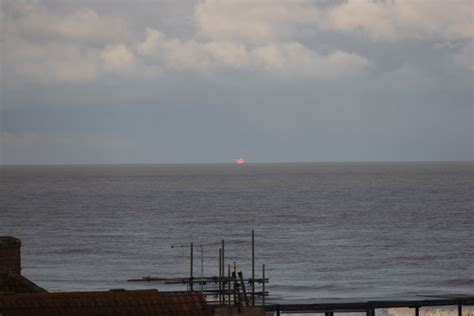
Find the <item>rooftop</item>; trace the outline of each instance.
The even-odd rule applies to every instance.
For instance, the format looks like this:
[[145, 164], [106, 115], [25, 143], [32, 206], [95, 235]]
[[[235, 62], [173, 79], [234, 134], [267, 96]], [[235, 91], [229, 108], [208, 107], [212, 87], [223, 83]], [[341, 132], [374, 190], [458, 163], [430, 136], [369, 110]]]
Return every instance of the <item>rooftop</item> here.
[[174, 315], [187, 316], [204, 316], [211, 315], [205, 300], [201, 293], [195, 292], [160, 292], [156, 290], [135, 290], [131, 291], [121, 290], [111, 290], [109, 291], [77, 292], [9, 294], [0, 295], [0, 314], [17, 316], [28, 315], [66, 315], [70, 316], [81, 315], [151, 315], [157, 315], [170, 316]]

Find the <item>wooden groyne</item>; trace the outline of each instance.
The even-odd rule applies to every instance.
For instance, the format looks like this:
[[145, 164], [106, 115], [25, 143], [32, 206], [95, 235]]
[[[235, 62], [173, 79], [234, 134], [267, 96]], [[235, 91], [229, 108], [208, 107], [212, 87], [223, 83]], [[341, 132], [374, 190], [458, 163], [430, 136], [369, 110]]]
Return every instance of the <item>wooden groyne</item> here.
[[202, 292], [208, 300], [210, 304], [233, 306], [238, 307], [265, 306], [265, 298], [269, 295], [265, 288], [265, 284], [269, 283], [269, 279], [265, 277], [265, 263], [261, 267], [261, 277], [256, 277], [255, 252], [255, 234], [252, 229], [251, 240], [251, 277], [244, 277], [243, 271], [237, 269], [237, 264], [235, 261], [231, 264], [226, 262], [225, 251], [225, 241], [221, 240], [218, 252], [218, 274], [213, 276], [203, 276], [202, 247], [201, 248], [201, 277], [195, 277], [194, 272], [194, 243], [189, 243], [189, 260], [190, 264], [189, 277], [169, 278], [171, 277], [158, 277], [146, 276], [141, 278], [129, 279], [128, 282], [157, 282], [165, 284], [181, 284], [186, 285], [188, 291], [192, 291], [196, 290]]

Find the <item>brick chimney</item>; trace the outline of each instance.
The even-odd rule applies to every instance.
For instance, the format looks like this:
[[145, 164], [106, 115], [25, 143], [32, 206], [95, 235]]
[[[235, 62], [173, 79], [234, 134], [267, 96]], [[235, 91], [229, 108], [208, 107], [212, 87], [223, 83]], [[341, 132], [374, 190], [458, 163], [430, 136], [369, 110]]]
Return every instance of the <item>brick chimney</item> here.
[[20, 254], [21, 242], [19, 239], [9, 236], [0, 236], [0, 273], [8, 273], [8, 272], [16, 274], [21, 274], [21, 258]]

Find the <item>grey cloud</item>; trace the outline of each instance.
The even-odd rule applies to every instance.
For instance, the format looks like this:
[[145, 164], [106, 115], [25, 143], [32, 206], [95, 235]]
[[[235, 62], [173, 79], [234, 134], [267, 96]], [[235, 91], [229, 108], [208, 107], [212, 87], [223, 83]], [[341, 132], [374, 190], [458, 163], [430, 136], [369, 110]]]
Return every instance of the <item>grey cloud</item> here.
[[[359, 27], [343, 29], [321, 25], [323, 16], [331, 9], [344, 6], [347, 2], [294, 1], [294, 6], [312, 5], [319, 13], [295, 23], [295, 16], [265, 17], [265, 10], [257, 14], [268, 26], [280, 23], [274, 31], [256, 40], [248, 40], [245, 33], [233, 38], [230, 27], [226, 32], [212, 36], [204, 34], [194, 19], [194, 6], [205, 2], [166, 1], [117, 4], [111, 7], [109, 2], [83, 2], [39, 2], [56, 23], [63, 17], [73, 17], [78, 12], [93, 11], [102, 21], [124, 21], [129, 34], [89, 38], [87, 33], [54, 33], [15, 32], [7, 34], [2, 75], [2, 103], [0, 127], [1, 163], [181, 162], [226, 162], [241, 154], [249, 161], [440, 160], [469, 160], [473, 158], [473, 79], [470, 40], [452, 31], [437, 37], [413, 24], [397, 30], [397, 36], [373, 35], [370, 30]], [[161, 35], [147, 42], [146, 27]], [[412, 36], [407, 36], [409, 27], [416, 27]], [[13, 17], [5, 25], [12, 31]], [[435, 30], [444, 27], [430, 23]]]

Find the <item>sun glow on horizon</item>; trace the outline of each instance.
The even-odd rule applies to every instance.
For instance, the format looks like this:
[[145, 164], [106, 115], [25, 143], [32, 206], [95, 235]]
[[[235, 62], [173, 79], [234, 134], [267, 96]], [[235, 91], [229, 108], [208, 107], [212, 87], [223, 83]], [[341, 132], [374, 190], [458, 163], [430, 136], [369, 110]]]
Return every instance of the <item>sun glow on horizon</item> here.
[[240, 157], [237, 158], [233, 161], [237, 164], [245, 164], [246, 162], [246, 160], [244, 158]]

